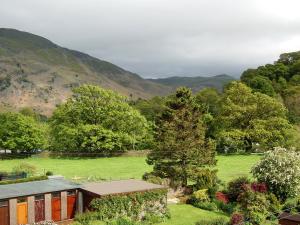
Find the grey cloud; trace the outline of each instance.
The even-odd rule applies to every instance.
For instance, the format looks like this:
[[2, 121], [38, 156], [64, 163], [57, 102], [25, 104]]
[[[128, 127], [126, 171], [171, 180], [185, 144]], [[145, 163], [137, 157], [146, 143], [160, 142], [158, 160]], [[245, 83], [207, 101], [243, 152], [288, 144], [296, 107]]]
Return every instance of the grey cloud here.
[[42, 0], [1, 0], [0, 15], [0, 26], [20, 29], [43, 36], [63, 46], [85, 52], [118, 65], [146, 77], [160, 77], [174, 75], [187, 75], [191, 76], [202, 75], [212, 75], [225, 73], [237, 76], [247, 68], [275, 61], [281, 52], [300, 50], [300, 15], [297, 11], [300, 5], [299, 0], [245, 0], [241, 1], [231, 0]]

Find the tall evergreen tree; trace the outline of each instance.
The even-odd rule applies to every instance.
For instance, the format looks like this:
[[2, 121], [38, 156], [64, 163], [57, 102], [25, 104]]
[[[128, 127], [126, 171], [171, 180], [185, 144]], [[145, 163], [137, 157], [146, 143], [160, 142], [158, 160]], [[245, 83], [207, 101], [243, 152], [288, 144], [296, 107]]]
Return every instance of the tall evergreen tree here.
[[166, 108], [158, 119], [156, 131], [156, 146], [148, 156], [147, 161], [149, 165], [154, 165], [154, 169], [153, 173], [158, 176], [164, 178], [169, 178], [171, 181], [171, 185], [182, 186], [187, 186], [188, 180], [193, 172], [204, 166], [214, 164], [215, 162], [215, 146], [213, 142], [205, 138], [206, 128], [202, 120], [202, 109], [196, 102], [190, 89], [186, 88], [179, 88], [174, 96], [172, 96], [166, 105]]

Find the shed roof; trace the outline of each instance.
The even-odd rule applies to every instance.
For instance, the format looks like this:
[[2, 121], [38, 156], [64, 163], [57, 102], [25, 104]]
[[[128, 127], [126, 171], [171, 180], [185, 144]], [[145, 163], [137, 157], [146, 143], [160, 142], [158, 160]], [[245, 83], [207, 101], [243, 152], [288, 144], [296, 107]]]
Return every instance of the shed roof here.
[[59, 191], [75, 189], [79, 187], [79, 185], [63, 179], [61, 178], [54, 178], [40, 181], [36, 181], [21, 183], [4, 185], [0, 185], [0, 199], [5, 199], [18, 197], [47, 193], [55, 192]]
[[166, 188], [165, 186], [154, 184], [139, 180], [135, 180], [131, 179], [129, 180], [110, 181], [108, 182], [99, 182], [89, 183], [85, 184], [80, 187], [81, 189], [98, 195], [101, 196], [109, 195], [126, 193], [137, 192], [147, 191], [157, 189], [161, 189]]
[[291, 221], [300, 222], [300, 215], [298, 214], [293, 214], [285, 212], [284, 211], [281, 215], [280, 213], [279, 219], [282, 220], [287, 220]]

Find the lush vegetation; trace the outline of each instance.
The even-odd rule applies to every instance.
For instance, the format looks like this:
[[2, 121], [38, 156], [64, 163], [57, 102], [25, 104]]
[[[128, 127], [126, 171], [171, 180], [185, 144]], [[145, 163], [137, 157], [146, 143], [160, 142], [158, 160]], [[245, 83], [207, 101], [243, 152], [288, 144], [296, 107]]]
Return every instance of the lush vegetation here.
[[290, 121], [296, 123], [300, 123], [300, 106], [299, 102], [300, 98], [300, 52], [294, 52], [290, 53], [286, 53], [279, 56], [281, 57], [273, 64], [269, 64], [262, 66], [260, 66], [256, 69], [249, 69], [245, 71], [242, 75], [241, 80], [251, 87], [255, 91], [263, 93], [276, 98], [281, 97], [285, 105], [288, 109], [288, 113]]
[[118, 94], [108, 90], [105, 90], [95, 86], [84, 85], [73, 90], [74, 94], [65, 104], [59, 106], [55, 111], [51, 119], [50, 126], [51, 130], [50, 149], [55, 151], [78, 152], [92, 153], [99, 152], [108, 153], [112, 151], [122, 151], [126, 149], [136, 149], [136, 144], [141, 143], [148, 133], [149, 125], [146, 120], [139, 112], [128, 105], [125, 98]]
[[148, 156], [147, 162], [151, 165], [154, 165], [153, 175], [163, 178], [169, 179], [171, 186], [187, 186], [188, 180], [195, 176], [195, 175], [201, 167], [215, 164], [215, 146], [213, 142], [205, 137], [206, 129], [202, 117], [202, 111], [200, 107], [196, 102], [194, 97], [189, 89], [185, 88], [182, 88], [177, 90], [176, 94], [167, 100], [166, 108], [157, 120], [155, 134], [156, 145], [153, 150]]
[[88, 224], [94, 220], [109, 221], [115, 219], [127, 217], [135, 221], [141, 221], [146, 222], [151, 219], [152, 221], [155, 218], [158, 222], [169, 216], [166, 199], [167, 192], [166, 188], [161, 190], [148, 191], [141, 193], [132, 193], [125, 195], [119, 195], [105, 196], [98, 199], [94, 199], [91, 203], [92, 212], [89, 212], [84, 214], [80, 214], [74, 219], [82, 224]]

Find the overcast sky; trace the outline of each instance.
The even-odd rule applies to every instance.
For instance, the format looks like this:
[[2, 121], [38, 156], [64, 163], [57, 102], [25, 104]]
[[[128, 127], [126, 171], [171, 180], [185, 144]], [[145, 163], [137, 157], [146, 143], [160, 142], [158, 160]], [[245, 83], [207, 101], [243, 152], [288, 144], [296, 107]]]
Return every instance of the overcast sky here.
[[144, 77], [164, 77], [173, 75], [186, 76], [206, 76], [224, 73], [237, 76], [244, 70], [248, 68], [275, 61], [280, 53], [300, 50], [300, 0], [0, 0], [0, 27], [8, 27], [30, 32], [47, 38], [59, 45], [84, 52], [96, 57], [109, 61]]

